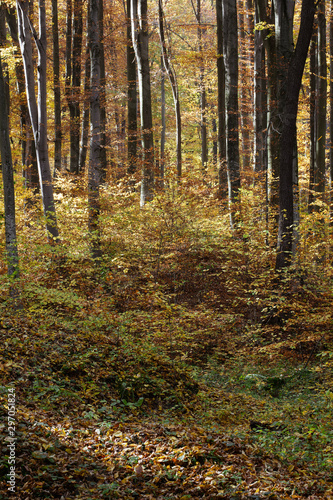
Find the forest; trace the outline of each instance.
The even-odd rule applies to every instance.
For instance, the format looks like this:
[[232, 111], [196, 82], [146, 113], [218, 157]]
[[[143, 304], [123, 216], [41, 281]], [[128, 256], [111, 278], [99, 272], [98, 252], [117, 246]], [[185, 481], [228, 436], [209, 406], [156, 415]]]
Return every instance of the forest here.
[[333, 267], [333, 0], [249, 0], [2, 0], [0, 6], [0, 147], [2, 172], [0, 187], [0, 499], [152, 499], [317, 500], [333, 498]]

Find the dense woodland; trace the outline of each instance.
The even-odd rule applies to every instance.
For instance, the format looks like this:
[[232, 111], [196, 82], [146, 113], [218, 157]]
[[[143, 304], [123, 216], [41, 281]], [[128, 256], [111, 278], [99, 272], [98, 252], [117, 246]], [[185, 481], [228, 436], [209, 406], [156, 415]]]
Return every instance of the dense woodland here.
[[332, 2], [308, 0], [87, 0], [19, 0], [0, 4], [0, 137], [2, 176], [0, 183], [0, 498], [26, 500], [42, 498], [81, 499], [321, 499], [333, 499], [333, 369], [332, 314], [333, 46]]

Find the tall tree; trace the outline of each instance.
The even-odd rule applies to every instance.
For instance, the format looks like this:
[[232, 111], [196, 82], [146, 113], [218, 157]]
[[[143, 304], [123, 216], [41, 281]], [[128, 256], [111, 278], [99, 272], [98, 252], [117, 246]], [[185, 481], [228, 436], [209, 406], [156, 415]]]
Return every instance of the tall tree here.
[[175, 72], [172, 64], [167, 50], [164, 24], [164, 14], [163, 9], [162, 0], [159, 0], [159, 30], [160, 38], [162, 49], [162, 58], [164, 66], [170, 82], [174, 102], [176, 122], [176, 146], [177, 168], [177, 173], [178, 177], [181, 177], [182, 171], [182, 153], [181, 136], [182, 132], [181, 125], [181, 116], [179, 94], [177, 81]]
[[153, 132], [152, 113], [151, 90], [149, 56], [149, 40], [147, 10], [147, 0], [131, 0], [131, 17], [132, 37], [133, 47], [135, 52], [137, 65], [140, 103], [140, 112], [143, 160], [140, 206], [143, 207], [145, 203], [153, 198], [154, 176], [154, 149]]
[[138, 139], [137, 122], [137, 106], [136, 65], [135, 54], [132, 41], [131, 28], [131, 0], [127, 0], [127, 54], [126, 52], [127, 60], [127, 126], [128, 130], [127, 137], [128, 166], [127, 170], [130, 175], [136, 171], [137, 167], [137, 143]]
[[[9, 112], [8, 94], [2, 68], [1, 53], [0, 56], [0, 147], [3, 183], [4, 195], [5, 221], [5, 231], [7, 260], [8, 276], [17, 279], [19, 276], [19, 262], [17, 244], [15, 214], [15, 202], [14, 183], [12, 159], [10, 143], [9, 126], [8, 116]], [[4, 25], [4, 10], [1, 8], [0, 17], [0, 35], [5, 34]], [[11, 293], [15, 294], [15, 286], [12, 285]]]
[[[36, 156], [36, 152], [26, 96], [24, 70], [22, 58], [15, 61], [15, 69], [17, 86], [20, 102], [20, 114], [21, 136], [21, 157], [23, 169], [23, 176], [25, 180], [25, 186], [31, 188], [35, 193], [39, 190], [38, 172]], [[14, 46], [20, 50], [16, 15], [16, 11], [14, 7], [9, 7], [6, 11], [6, 18], [7, 22]]]
[[79, 166], [79, 172], [84, 171], [86, 161], [88, 141], [89, 129], [90, 107], [90, 83], [91, 63], [90, 59], [89, 36], [89, 14], [87, 17], [87, 36], [86, 47], [85, 64], [84, 87], [83, 111], [82, 116], [81, 138], [80, 143]]
[[[34, 135], [41, 192], [48, 237], [51, 243], [58, 238], [58, 232], [56, 214], [53, 193], [52, 179], [49, 160], [47, 137], [47, 92], [46, 88], [47, 74], [46, 31], [46, 23], [45, 0], [39, 0], [39, 37], [37, 34], [28, 17], [27, 11], [28, 5], [26, 0], [22, 2], [17, 0], [17, 9], [20, 47], [23, 59], [27, 97], [30, 117]], [[38, 106], [36, 100], [34, 70], [30, 31], [30, 26], [32, 31], [38, 52]]]
[[222, 10], [222, 0], [216, 0], [217, 39], [217, 64], [218, 106], [218, 156], [219, 160], [218, 171], [218, 193], [220, 198], [223, 197], [227, 190], [226, 152], [225, 121], [225, 73], [223, 53], [223, 33]]
[[276, 262], [276, 270], [280, 271], [290, 266], [292, 260], [293, 220], [294, 213], [293, 192], [293, 166], [296, 135], [296, 123], [298, 107], [299, 92], [301, 87], [302, 77], [312, 33], [315, 10], [314, 0], [302, 0], [301, 22], [295, 51], [289, 63], [286, 81], [285, 92], [284, 105], [282, 117], [282, 128], [280, 148], [280, 176], [279, 197], [280, 201], [279, 210], [279, 224], [278, 247]]
[[100, 26], [100, 0], [90, 0], [89, 5], [89, 40], [91, 67], [91, 86], [90, 117], [91, 131], [88, 182], [89, 228], [92, 245], [92, 254], [95, 259], [101, 256], [100, 233], [99, 217], [100, 213], [100, 208], [99, 191], [101, 180], [101, 110], [100, 102], [101, 80], [101, 60], [100, 53], [101, 49]]
[[236, 0], [223, 0], [222, 5], [223, 29], [224, 38], [223, 41], [223, 51], [225, 71], [226, 133], [226, 139], [227, 143], [226, 150], [228, 185], [229, 200], [230, 206], [230, 217], [231, 227], [234, 227], [236, 217], [233, 205], [238, 199], [240, 188], [239, 142], [238, 117], [238, 60], [237, 9]]
[[58, 6], [58, 0], [52, 0], [52, 27], [53, 49], [53, 69], [54, 101], [54, 127], [55, 131], [54, 146], [54, 174], [62, 169], [61, 168], [62, 133], [61, 122], [61, 102], [60, 79], [60, 65], [59, 42]]
[[325, 0], [321, 0], [318, 7], [318, 35], [317, 56], [318, 66], [317, 89], [317, 108], [316, 119], [317, 123], [316, 130], [316, 150], [314, 176], [314, 188], [318, 195], [325, 193], [325, 168], [326, 130], [327, 84], [326, 42], [326, 25], [325, 4]]

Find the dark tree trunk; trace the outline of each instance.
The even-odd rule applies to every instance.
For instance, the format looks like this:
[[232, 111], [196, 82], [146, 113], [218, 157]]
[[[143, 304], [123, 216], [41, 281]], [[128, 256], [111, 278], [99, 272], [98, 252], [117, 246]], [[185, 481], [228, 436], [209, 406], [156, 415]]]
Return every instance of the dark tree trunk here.
[[58, 0], [52, 0], [52, 25], [53, 47], [53, 73], [54, 95], [54, 125], [55, 129], [54, 152], [54, 175], [61, 170], [61, 156], [62, 140], [61, 117], [61, 103], [60, 80], [60, 67], [59, 44], [59, 36], [58, 32], [59, 28], [58, 23]]
[[72, 35], [73, 39], [72, 44], [72, 66], [71, 75], [72, 79], [69, 99], [70, 121], [70, 171], [73, 173], [78, 173], [79, 169], [80, 134], [80, 96], [81, 74], [82, 33], [83, 24], [82, 21], [82, 8], [83, 4], [82, 0], [74, 0], [73, 22]]
[[312, 34], [315, 9], [314, 0], [302, 0], [301, 21], [296, 48], [293, 56], [289, 64], [286, 82], [286, 90], [282, 120], [282, 129], [280, 149], [280, 190], [279, 223], [278, 250], [276, 262], [276, 270], [280, 271], [290, 266], [292, 254], [293, 218], [293, 170], [294, 152], [296, 136], [296, 124], [299, 94], [305, 63]]
[[238, 47], [237, 24], [237, 11], [236, 0], [223, 0], [222, 10], [223, 16], [223, 25], [224, 31], [223, 50], [225, 70], [225, 83], [226, 116], [227, 162], [228, 188], [230, 208], [230, 219], [231, 227], [234, 227], [236, 220], [234, 205], [238, 198], [240, 187], [239, 143], [238, 118]]
[[318, 10], [318, 39], [317, 54], [318, 66], [317, 89], [317, 111], [316, 115], [317, 123], [316, 130], [317, 134], [316, 141], [316, 153], [314, 175], [314, 187], [317, 194], [321, 198], [325, 191], [325, 169], [326, 131], [326, 118], [327, 96], [327, 74], [326, 51], [326, 27], [325, 4], [325, 0], [321, 0]]
[[93, 258], [101, 257], [100, 228], [99, 222], [100, 208], [99, 191], [101, 179], [101, 114], [100, 100], [101, 78], [101, 57], [100, 52], [101, 48], [100, 29], [100, 0], [90, 0], [89, 7], [89, 39], [91, 66], [91, 97], [90, 116], [91, 132], [88, 183], [89, 229], [91, 240]]
[[[17, 246], [15, 214], [15, 204], [14, 183], [12, 159], [10, 144], [9, 125], [8, 117], [9, 105], [7, 98], [6, 84], [3, 73], [2, 67], [1, 56], [0, 57], [0, 147], [3, 183], [5, 216], [5, 231], [7, 259], [8, 277], [19, 279], [19, 262]], [[4, 26], [4, 10], [0, 15], [2, 18], [0, 29], [1, 33], [5, 33]], [[17, 291], [13, 282], [11, 293], [17, 296]]]
[[223, 53], [223, 31], [222, 8], [222, 0], [216, 0], [217, 37], [217, 69], [218, 91], [218, 160], [218, 194], [220, 198], [225, 197], [227, 193], [227, 180], [226, 157], [226, 131], [225, 108], [225, 73]]
[[100, 34], [100, 65], [101, 69], [100, 92], [100, 117], [101, 119], [100, 124], [101, 146], [100, 152], [101, 170], [101, 181], [103, 184], [106, 180], [107, 174], [107, 146], [106, 123], [106, 92], [105, 87], [106, 83], [105, 64], [104, 37], [104, 5], [103, 0], [100, 0], [99, 12]]

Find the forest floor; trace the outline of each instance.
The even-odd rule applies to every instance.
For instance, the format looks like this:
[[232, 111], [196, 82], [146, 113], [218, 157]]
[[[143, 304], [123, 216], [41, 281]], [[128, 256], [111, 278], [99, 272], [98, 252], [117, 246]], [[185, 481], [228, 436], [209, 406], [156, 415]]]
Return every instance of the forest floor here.
[[[7, 291], [0, 303], [0, 447], [0, 498], [21, 500], [50, 499], [219, 499], [333, 499], [333, 407], [332, 278], [327, 272], [292, 274], [281, 285], [271, 275], [270, 256], [264, 244], [261, 252], [254, 233], [237, 238], [226, 233], [222, 240], [214, 212], [209, 221], [200, 215], [197, 205], [186, 199], [181, 212], [178, 204], [155, 205], [155, 213], [141, 212], [135, 215], [127, 201], [115, 207], [112, 222], [106, 217], [105, 224], [114, 234], [103, 241], [104, 260], [96, 264], [89, 257], [74, 254], [79, 238], [80, 223], [68, 230], [67, 243], [73, 246], [66, 256], [54, 257], [54, 249], [39, 244], [43, 230], [29, 228], [29, 242], [20, 248], [23, 310], [13, 311]], [[184, 209], [195, 212], [195, 217], [185, 216]], [[80, 207], [68, 204], [80, 216]], [[62, 232], [66, 244], [65, 225]], [[7, 286], [3, 277], [2, 290]]]

